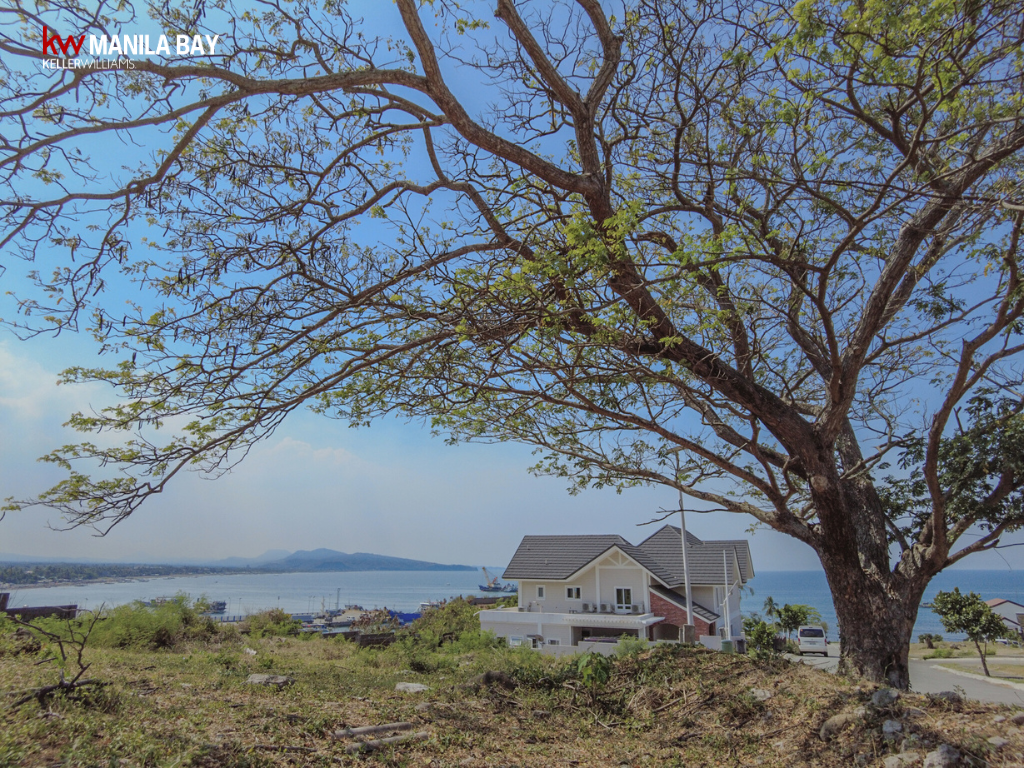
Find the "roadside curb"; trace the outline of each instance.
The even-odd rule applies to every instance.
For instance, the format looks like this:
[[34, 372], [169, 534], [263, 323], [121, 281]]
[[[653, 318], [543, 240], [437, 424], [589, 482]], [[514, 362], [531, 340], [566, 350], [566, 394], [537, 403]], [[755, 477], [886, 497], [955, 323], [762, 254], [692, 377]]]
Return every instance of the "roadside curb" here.
[[1010, 688], [1024, 691], [1024, 684], [1004, 680], [954, 669], [948, 667], [932, 664], [931, 668], [952, 674]]

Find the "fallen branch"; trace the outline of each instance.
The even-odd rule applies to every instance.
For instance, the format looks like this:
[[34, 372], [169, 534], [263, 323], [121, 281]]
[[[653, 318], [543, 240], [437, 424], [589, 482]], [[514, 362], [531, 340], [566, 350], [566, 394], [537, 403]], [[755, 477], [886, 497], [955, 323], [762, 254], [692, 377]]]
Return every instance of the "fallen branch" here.
[[370, 752], [384, 747], [407, 742], [424, 740], [429, 737], [429, 733], [425, 731], [397, 736], [376, 740], [372, 740], [351, 745], [345, 748], [346, 753], [351, 754], [355, 754], [363, 752]]
[[397, 722], [387, 724], [367, 726], [337, 730], [332, 733], [333, 738], [337, 739], [341, 739], [357, 737], [391, 731], [403, 731], [410, 730], [416, 727], [412, 722]]
[[[60, 690], [71, 692], [87, 686], [101, 686], [108, 685], [108, 682], [94, 679], [76, 680], [70, 682], [62, 680], [58, 683], [20, 692], [26, 694], [10, 705], [10, 709], [16, 709], [34, 699], [42, 706], [50, 695]], [[17, 695], [17, 691], [10, 695]]]

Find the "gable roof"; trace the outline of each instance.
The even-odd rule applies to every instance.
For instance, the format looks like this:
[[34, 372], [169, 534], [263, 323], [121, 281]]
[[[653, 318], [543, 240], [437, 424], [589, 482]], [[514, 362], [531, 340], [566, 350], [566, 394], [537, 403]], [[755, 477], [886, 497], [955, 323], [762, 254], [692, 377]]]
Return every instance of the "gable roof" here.
[[[687, 563], [691, 584], [720, 585], [724, 583], [726, 563], [730, 569], [738, 562], [741, 584], [749, 581], [754, 575], [748, 542], [744, 540], [726, 540], [702, 541], [687, 531], [686, 543]], [[682, 549], [680, 545], [681, 529], [670, 525], [665, 525], [636, 547], [659, 562], [670, 574], [670, 580], [665, 582], [670, 587], [684, 584]]]
[[987, 605], [994, 608], [994, 607], [1008, 603], [1015, 606], [1019, 607], [1024, 608], [1023, 606], [1011, 600], [1005, 599], [996, 598], [985, 601]]
[[[638, 563], [669, 588], [684, 584], [679, 528], [667, 524], [636, 547], [619, 535], [589, 535], [525, 536], [502, 576], [506, 579], [566, 580], [612, 548], [617, 548]], [[725, 564], [738, 563], [741, 581], [745, 583], [754, 576], [748, 543], [744, 540], [702, 541], [687, 531], [687, 562], [691, 584], [723, 585]]]
[[639, 550], [619, 535], [569, 535], [565, 536], [525, 536], [503, 574], [503, 579], [542, 579], [565, 580], [608, 551], [616, 547], [660, 579], [663, 574], [663, 569], [645, 553]]
[[[686, 609], [686, 602], [685, 598], [677, 593], [665, 588], [655, 585], [651, 585], [651, 591], [671, 603], [685, 611]], [[718, 620], [721, 616], [699, 604], [691, 599], [694, 614], [710, 624]]]

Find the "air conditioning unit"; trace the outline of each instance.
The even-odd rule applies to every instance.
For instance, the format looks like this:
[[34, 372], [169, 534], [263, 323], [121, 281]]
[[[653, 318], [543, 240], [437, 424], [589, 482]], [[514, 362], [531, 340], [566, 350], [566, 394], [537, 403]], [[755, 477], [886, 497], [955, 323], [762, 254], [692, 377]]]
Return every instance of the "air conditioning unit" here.
[[601, 604], [600, 607], [600, 612], [603, 613], [607, 613], [609, 612], [607, 604]]
[[590, 612], [591, 608], [591, 604], [587, 602], [583, 602], [585, 603], [582, 603], [582, 611], [585, 613]]

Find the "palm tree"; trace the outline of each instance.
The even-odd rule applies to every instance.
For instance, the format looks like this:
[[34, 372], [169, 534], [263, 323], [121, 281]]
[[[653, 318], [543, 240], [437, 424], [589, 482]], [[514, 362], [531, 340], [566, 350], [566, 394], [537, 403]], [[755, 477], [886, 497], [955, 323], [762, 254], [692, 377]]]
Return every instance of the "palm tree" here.
[[763, 605], [763, 610], [765, 614], [772, 622], [773, 627], [777, 624], [776, 619], [779, 615], [779, 608], [772, 596], [768, 596]]

